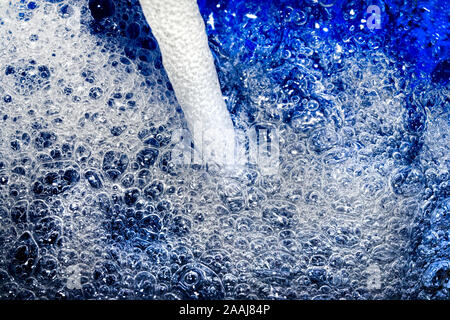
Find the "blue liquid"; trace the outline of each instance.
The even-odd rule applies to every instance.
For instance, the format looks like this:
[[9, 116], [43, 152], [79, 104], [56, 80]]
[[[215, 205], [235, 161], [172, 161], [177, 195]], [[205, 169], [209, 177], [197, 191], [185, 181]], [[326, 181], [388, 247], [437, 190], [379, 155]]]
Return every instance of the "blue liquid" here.
[[[8, 21], [0, 15], [0, 34], [3, 56], [0, 83], [0, 118], [2, 122], [0, 152], [0, 298], [105, 299], [117, 298], [154, 299], [166, 298], [211, 299], [277, 298], [284, 299], [449, 299], [449, 181], [448, 24], [449, 6], [440, 1], [417, 1], [408, 6], [401, 1], [224, 1], [198, 1], [204, 19], [222, 89], [236, 128], [275, 127], [280, 138], [280, 174], [266, 177], [257, 167], [249, 167], [238, 179], [219, 176], [200, 166], [180, 167], [174, 164], [176, 131], [184, 125], [183, 115], [161, 63], [158, 46], [136, 1], [82, 1], [74, 6], [63, 1], [28, 1], [2, 5], [2, 15], [9, 9]], [[370, 4], [380, 7], [380, 29], [369, 30], [371, 15], [365, 11]], [[39, 32], [44, 20], [51, 36]], [[5, 22], [14, 37], [7, 35]], [[41, 43], [45, 50], [34, 50]]]

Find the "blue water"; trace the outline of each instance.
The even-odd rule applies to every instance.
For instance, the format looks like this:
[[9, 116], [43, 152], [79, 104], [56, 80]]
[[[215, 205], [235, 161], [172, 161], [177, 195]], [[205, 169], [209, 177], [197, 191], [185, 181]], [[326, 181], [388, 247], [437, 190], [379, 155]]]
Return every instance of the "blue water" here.
[[[235, 127], [245, 130], [258, 126], [275, 128], [280, 139], [280, 173], [268, 176], [251, 164], [240, 177], [224, 177], [201, 166], [180, 167], [173, 163], [177, 129], [185, 126], [183, 115], [164, 70], [159, 50], [137, 0], [34, 0], [23, 0], [0, 4], [0, 97], [0, 299], [445, 299], [450, 299], [449, 134], [449, 4], [443, 1], [235, 0], [198, 0], [221, 84]], [[375, 18], [366, 11], [371, 4], [380, 8], [379, 29], [368, 29]]]

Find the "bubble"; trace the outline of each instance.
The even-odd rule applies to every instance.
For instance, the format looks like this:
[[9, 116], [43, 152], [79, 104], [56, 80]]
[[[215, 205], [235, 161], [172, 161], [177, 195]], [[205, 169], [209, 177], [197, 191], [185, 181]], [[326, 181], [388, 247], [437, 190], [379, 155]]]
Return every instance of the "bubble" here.
[[173, 233], [178, 236], [182, 236], [188, 234], [191, 230], [192, 225], [192, 221], [187, 217], [186, 216], [178, 215], [173, 218], [169, 227], [169, 231]]
[[136, 203], [140, 195], [140, 191], [139, 190], [134, 188], [135, 189], [129, 189], [124, 192], [124, 203], [130, 206]]
[[394, 193], [407, 197], [413, 196], [419, 193], [424, 187], [424, 183], [423, 174], [420, 169], [416, 168], [407, 167], [399, 170], [392, 176], [391, 181], [391, 185]]
[[24, 232], [19, 238], [15, 244], [13, 249], [9, 253], [10, 260], [9, 265], [9, 272], [15, 277], [19, 278], [24, 278], [30, 276], [34, 270], [36, 265], [39, 254], [39, 250], [37, 245], [32, 236], [29, 232]]
[[121, 183], [124, 188], [128, 188], [134, 185], [135, 177], [133, 174], [129, 173], [130, 174], [127, 174], [122, 178]]
[[40, 132], [38, 137], [34, 139], [34, 144], [35, 148], [39, 151], [41, 151], [52, 146], [57, 139], [57, 136], [52, 132]]
[[250, 208], [259, 208], [264, 201], [266, 200], [266, 196], [258, 188], [252, 187], [250, 189], [249, 188], [247, 193], [248, 199], [248, 204]]
[[197, 263], [195, 264], [188, 264], [179, 269], [174, 275], [172, 281], [176, 287], [180, 289], [184, 295], [186, 299], [222, 299], [224, 295], [223, 285], [219, 277], [211, 269], [201, 264]]
[[138, 297], [146, 299], [150, 299], [154, 297], [156, 283], [157, 281], [154, 275], [148, 272], [144, 271], [138, 273], [135, 277], [135, 282], [137, 286], [137, 291]]
[[39, 259], [36, 266], [36, 276], [39, 281], [42, 282], [46, 283], [51, 282], [56, 280], [58, 275], [58, 265], [57, 260], [53, 257], [49, 255], [46, 255]]
[[84, 173], [85, 180], [86, 178], [88, 182], [91, 187], [95, 189], [101, 189], [103, 185], [99, 175], [96, 171], [92, 170], [89, 170]]
[[330, 149], [335, 146], [338, 142], [338, 137], [336, 133], [331, 129], [326, 128], [322, 128], [317, 130], [312, 133], [309, 139], [309, 143], [311, 150], [319, 154]]
[[136, 155], [136, 159], [141, 169], [142, 168], [149, 168], [155, 164], [153, 163], [155, 163], [159, 153], [158, 150], [151, 148], [146, 148], [142, 150]]
[[109, 151], [104, 154], [102, 169], [106, 174], [108, 178], [114, 181], [121, 175], [124, 173], [128, 166], [129, 162], [128, 156], [126, 154], [116, 151]]
[[436, 261], [430, 264], [423, 275], [422, 280], [426, 288], [436, 288], [447, 287], [449, 278], [448, 274], [449, 266], [449, 260], [439, 260], [441, 261]]
[[20, 201], [18, 201], [11, 209], [11, 220], [17, 224], [22, 223], [24, 223], [28, 221], [28, 202], [24, 200]]
[[41, 247], [47, 246], [58, 245], [62, 235], [62, 222], [60, 218], [54, 217], [45, 217], [37, 222], [34, 228], [34, 233], [37, 244]]
[[228, 254], [225, 250], [217, 249], [213, 249], [203, 253], [201, 257], [201, 262], [213, 270], [216, 274], [221, 275], [219, 274], [224, 274], [229, 271], [232, 261]]
[[138, 171], [137, 176], [137, 183], [140, 188], [144, 188], [152, 179], [153, 175], [152, 174], [149, 170], [145, 169], [141, 169], [143, 170]]
[[139, 138], [144, 142], [144, 144], [152, 146], [158, 148], [163, 147], [169, 144], [171, 140], [172, 134], [170, 130], [167, 126], [161, 125], [156, 125], [151, 122], [150, 126], [143, 129], [138, 133]]
[[100, 99], [103, 95], [103, 90], [99, 87], [92, 87], [89, 92], [89, 97], [94, 100], [96, 100]]
[[297, 222], [298, 218], [297, 210], [296, 206], [288, 202], [283, 201], [279, 200], [273, 200], [275, 201], [270, 201], [263, 207], [262, 216], [264, 220], [277, 227], [283, 228], [288, 227], [294, 226]]
[[162, 222], [159, 216], [154, 214], [152, 214], [147, 216], [143, 217], [139, 223], [142, 229], [143, 228], [147, 233], [150, 232], [156, 234], [160, 232], [162, 227]]
[[113, 2], [110, 0], [89, 0], [89, 9], [93, 18], [96, 20], [101, 20], [114, 14], [115, 10], [115, 6]]
[[[39, 171], [44, 175], [39, 176], [36, 181], [32, 185], [32, 190], [35, 195], [43, 197], [44, 196], [60, 194], [74, 187], [80, 180], [79, 168], [76, 164], [69, 162], [54, 162], [44, 164], [39, 167]], [[48, 170], [56, 170], [54, 171], [46, 171]]]
[[169, 258], [169, 254], [167, 249], [163, 245], [156, 243], [152, 243], [146, 248], [145, 253], [148, 255], [150, 262], [154, 263], [155, 265], [159, 265], [163, 264], [163, 265], [167, 262]]
[[66, 4], [64, 5], [62, 5], [59, 10], [59, 15], [63, 18], [67, 18], [71, 17], [74, 13], [74, 10], [70, 5]]
[[162, 181], [154, 181], [144, 189], [144, 195], [148, 198], [154, 200], [158, 198], [163, 194], [164, 190], [164, 185]]
[[281, 190], [281, 186], [282, 186], [284, 182], [280, 176], [275, 175], [273, 176], [263, 176], [260, 181], [260, 186], [267, 194], [272, 195], [276, 194], [277, 193]]
[[[449, 212], [449, 200], [441, 202], [434, 210], [433, 210], [431, 218], [431, 223], [437, 227], [444, 229], [449, 226], [450, 222], [450, 219], [448, 214]], [[412, 214], [414, 213], [410, 213], [408, 214]]]
[[221, 199], [228, 207], [232, 212], [238, 212], [244, 208], [245, 204], [245, 197], [241, 187], [237, 182], [231, 180], [226, 182], [223, 186], [220, 186], [218, 192]]
[[236, 285], [234, 289], [233, 296], [237, 298], [237, 299], [248, 298], [249, 294], [250, 296], [251, 290], [250, 285], [246, 283], [240, 283]]

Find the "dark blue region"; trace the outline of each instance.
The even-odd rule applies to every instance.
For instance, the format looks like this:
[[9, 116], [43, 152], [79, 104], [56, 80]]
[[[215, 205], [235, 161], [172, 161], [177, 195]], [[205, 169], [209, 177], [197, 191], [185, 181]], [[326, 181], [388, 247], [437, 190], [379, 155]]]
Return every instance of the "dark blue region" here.
[[[125, 57], [119, 61], [112, 62], [115, 67], [119, 64], [130, 65], [130, 60], [136, 62], [139, 71], [143, 76], [150, 76], [153, 69], [163, 70], [162, 62], [157, 43], [145, 18], [138, 0], [123, 0], [119, 1], [103, 0], [90, 0], [88, 4], [88, 8], [84, 7], [82, 14], [82, 23], [86, 25], [92, 33], [107, 43], [102, 50], [111, 50], [113, 40], [119, 42], [118, 46], [119, 52], [122, 51]], [[144, 86], [151, 86], [156, 84], [151, 82], [151, 78], [149, 77], [146, 81], [141, 84]], [[166, 85], [170, 91], [171, 87], [167, 78], [165, 78]]]
[[[312, 44], [317, 38], [337, 41], [343, 48], [344, 55], [351, 55], [353, 49], [366, 50], [381, 49], [397, 58], [395, 67], [404, 73], [402, 66], [406, 63], [413, 66], [405, 73], [405, 78], [412, 79], [412, 85], [422, 78], [431, 79], [433, 82], [447, 84], [449, 74], [448, 51], [449, 45], [447, 33], [449, 6], [435, 1], [418, 1], [412, 5], [402, 1], [371, 1], [367, 0], [355, 1], [321, 1], [322, 5], [313, 1], [291, 0], [258, 1], [214, 0], [198, 0], [199, 5], [206, 24], [211, 48], [212, 48], [223, 92], [229, 99], [228, 108], [235, 118], [244, 115], [251, 123], [254, 119], [254, 110], [248, 100], [249, 93], [243, 88], [239, 78], [246, 67], [260, 63], [265, 67], [274, 69], [282, 65], [285, 57], [298, 51], [299, 43]], [[161, 57], [157, 43], [145, 18], [138, 0], [113, 1], [109, 0], [89, 0], [89, 9], [83, 12], [83, 22], [88, 25], [92, 33], [107, 41], [104, 50], [108, 50], [113, 39], [119, 42], [119, 49], [127, 58], [112, 62], [116, 66], [120, 64], [129, 64], [129, 60], [135, 61], [141, 74], [148, 77], [154, 69], [163, 70]], [[294, 99], [313, 98], [294, 79], [302, 72], [295, 68], [283, 68], [290, 69], [289, 74], [272, 73], [271, 81], [282, 86], [285, 92], [290, 92]], [[367, 26], [360, 31], [361, 19], [373, 21], [366, 8], [375, 4], [380, 10], [380, 29], [369, 30]], [[325, 76], [329, 76], [341, 67], [339, 63], [325, 64], [315, 52], [309, 59], [319, 65], [318, 70]], [[297, 110], [291, 109], [283, 113], [284, 120], [289, 122]], [[149, 76], [142, 86], [153, 86], [153, 80]], [[173, 90], [166, 76], [164, 81], [169, 90]], [[107, 103], [113, 106], [115, 101], [111, 100]], [[211, 17], [214, 22], [214, 28], [211, 23]], [[243, 64], [241, 68], [237, 61]]]
[[[274, 42], [272, 48], [277, 49], [277, 40], [287, 44], [289, 31], [301, 28], [310, 30], [314, 29], [315, 23], [328, 28], [327, 33], [322, 30], [317, 33], [320, 37], [336, 39], [341, 42], [356, 45], [366, 50], [382, 47], [397, 58], [400, 65], [406, 62], [414, 65], [414, 71], [426, 78], [430, 78], [435, 82], [448, 83], [448, 58], [450, 45], [448, 35], [450, 8], [449, 2], [434, 0], [415, 0], [411, 1], [399, 0], [340, 0], [315, 2], [306, 0], [264, 0], [260, 1], [252, 0], [248, 1], [228, 0], [198, 0], [205, 22], [213, 12], [217, 26], [214, 31], [208, 27], [209, 37], [219, 40], [218, 46], [231, 49], [230, 54], [236, 54], [235, 50], [244, 48], [250, 51], [255, 49], [254, 40], [243, 37], [233, 44], [224, 30], [230, 27], [239, 34], [249, 34], [244, 30], [238, 30], [240, 25], [248, 21], [244, 28], [251, 29], [258, 21], [271, 22], [264, 32], [270, 33], [270, 37]], [[380, 9], [380, 28], [371, 30], [366, 25], [364, 29], [360, 30], [360, 25], [365, 25], [360, 19], [366, 19], [368, 23], [375, 21], [367, 10], [372, 4]], [[254, 14], [257, 18], [252, 22], [247, 18], [247, 14]]]

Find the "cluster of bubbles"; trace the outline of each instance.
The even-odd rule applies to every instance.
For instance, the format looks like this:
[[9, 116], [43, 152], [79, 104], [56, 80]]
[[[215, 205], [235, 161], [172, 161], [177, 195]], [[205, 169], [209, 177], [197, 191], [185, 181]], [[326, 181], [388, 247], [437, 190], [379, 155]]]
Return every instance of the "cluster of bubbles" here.
[[186, 124], [162, 65], [159, 51], [137, 0], [23, 0], [0, 3], [0, 167], [0, 299], [380, 299], [395, 298], [448, 299], [450, 294], [449, 221], [449, 91], [441, 76], [443, 61], [436, 60], [428, 78], [417, 77], [415, 65], [391, 54], [388, 41], [379, 34], [359, 27], [338, 30], [336, 12], [344, 12], [343, 21], [365, 18], [365, 0], [342, 5], [337, 1], [199, 1], [224, 94], [236, 127], [246, 131], [255, 126], [270, 128], [279, 141], [279, 166], [276, 174], [265, 175], [257, 165], [247, 165], [239, 175], [225, 174], [203, 165], [181, 166], [173, 154], [179, 140], [176, 132]]

